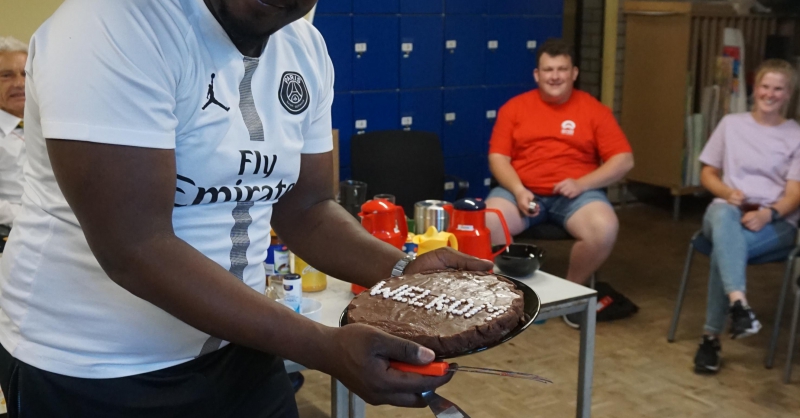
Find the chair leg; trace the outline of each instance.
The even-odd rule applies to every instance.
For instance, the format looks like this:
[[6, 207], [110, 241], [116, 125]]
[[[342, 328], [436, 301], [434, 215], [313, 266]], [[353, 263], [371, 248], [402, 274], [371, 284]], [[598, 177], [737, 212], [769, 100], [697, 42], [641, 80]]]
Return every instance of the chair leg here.
[[691, 241], [687, 253], [687, 257], [677, 297], [676, 304], [668, 333], [667, 340], [669, 342], [674, 342], [675, 335], [679, 318], [683, 303], [687, 285], [690, 270], [692, 263], [694, 252], [694, 247]]
[[592, 289], [596, 289], [596, 280], [597, 272], [594, 272], [590, 277], [590, 288]]
[[796, 340], [797, 340], [798, 322], [800, 315], [800, 287], [798, 287], [795, 292], [795, 296], [793, 312], [790, 333], [784, 376], [784, 383], [788, 384], [791, 380], [791, 374], [795, 350]]
[[768, 349], [767, 357], [765, 361], [765, 367], [768, 369], [772, 369], [774, 362], [774, 357], [780, 330], [780, 326], [786, 297], [789, 287], [791, 279], [791, 275], [793, 268], [795, 259], [797, 255], [797, 250], [794, 250], [788, 257], [782, 285], [777, 305], [773, 330]]

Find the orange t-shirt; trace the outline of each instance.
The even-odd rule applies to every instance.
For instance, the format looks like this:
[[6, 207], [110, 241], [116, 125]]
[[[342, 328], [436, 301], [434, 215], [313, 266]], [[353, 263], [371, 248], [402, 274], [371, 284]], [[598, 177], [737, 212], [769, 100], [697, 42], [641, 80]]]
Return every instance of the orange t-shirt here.
[[553, 194], [553, 189], [556, 184], [568, 178], [577, 179], [597, 169], [602, 161], [606, 161], [617, 154], [633, 152], [630, 145], [610, 110], [589, 94], [575, 89], [569, 100], [561, 105], [548, 104], [542, 100], [538, 88], [512, 98], [500, 110], [491, 135], [489, 152], [509, 156], [512, 164], [524, 185], [535, 194], [548, 196]]

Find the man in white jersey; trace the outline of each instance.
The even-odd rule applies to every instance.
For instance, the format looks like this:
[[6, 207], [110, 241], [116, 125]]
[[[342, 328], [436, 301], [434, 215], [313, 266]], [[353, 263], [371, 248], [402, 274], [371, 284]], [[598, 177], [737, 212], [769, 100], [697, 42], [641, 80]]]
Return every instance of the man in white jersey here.
[[403, 252], [372, 238], [332, 197], [331, 115], [333, 69], [321, 36], [303, 17], [316, 0], [67, 0], [33, 37], [27, 67], [26, 135], [29, 158], [22, 212], [17, 219], [0, 266], [0, 379], [12, 416], [152, 417], [296, 417], [297, 410], [282, 358], [331, 374], [370, 403], [424, 407], [420, 393], [440, 386], [450, 379], [405, 373], [389, 368], [388, 359], [423, 364], [433, 361], [433, 351], [366, 326], [328, 328], [304, 318], [264, 297], [264, 260], [271, 226], [297, 255], [328, 274], [368, 287], [387, 276], [443, 268], [489, 270], [491, 263], [444, 250], [410, 261]]

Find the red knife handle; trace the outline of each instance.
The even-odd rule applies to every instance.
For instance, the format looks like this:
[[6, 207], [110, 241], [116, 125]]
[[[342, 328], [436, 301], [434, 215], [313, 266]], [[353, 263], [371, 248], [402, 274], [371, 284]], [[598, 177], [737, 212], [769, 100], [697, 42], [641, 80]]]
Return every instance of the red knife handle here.
[[390, 366], [395, 369], [405, 372], [414, 373], [429, 376], [443, 376], [449, 372], [449, 364], [446, 362], [433, 362], [426, 365], [414, 365], [406, 363], [394, 361], [390, 361]]

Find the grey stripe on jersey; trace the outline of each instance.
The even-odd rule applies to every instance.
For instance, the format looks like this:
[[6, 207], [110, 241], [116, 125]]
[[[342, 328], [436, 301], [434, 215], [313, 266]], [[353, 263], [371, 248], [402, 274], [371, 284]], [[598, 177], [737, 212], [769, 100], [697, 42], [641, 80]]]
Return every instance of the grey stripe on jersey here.
[[251, 87], [252, 77], [259, 63], [258, 58], [244, 57], [245, 74], [239, 86], [240, 102], [239, 107], [245, 123], [249, 132], [251, 141], [264, 141], [264, 131], [262, 123], [255, 106]]
[[[252, 218], [249, 213], [249, 209], [253, 206], [255, 202], [238, 202], [232, 213], [234, 224], [231, 230], [231, 235], [232, 246], [230, 254], [230, 272], [239, 279], [243, 281], [243, 273], [248, 264], [246, 253], [250, 243], [248, 229], [252, 222]], [[239, 108], [250, 136], [250, 141], [264, 141], [263, 125], [257, 111], [252, 94], [252, 77], [260, 61], [256, 58], [244, 57], [245, 74], [239, 86], [240, 99]], [[202, 356], [218, 349], [223, 341], [219, 338], [210, 336], [204, 344], [198, 356]]]

